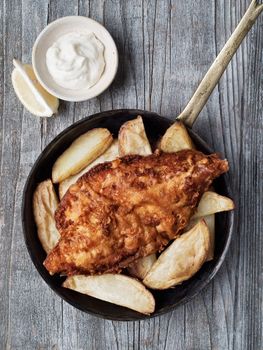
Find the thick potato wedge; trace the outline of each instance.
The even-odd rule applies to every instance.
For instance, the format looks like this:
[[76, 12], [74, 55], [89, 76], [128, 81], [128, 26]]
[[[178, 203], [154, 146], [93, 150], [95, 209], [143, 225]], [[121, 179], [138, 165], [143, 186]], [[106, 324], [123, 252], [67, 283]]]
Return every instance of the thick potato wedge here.
[[52, 250], [57, 243], [60, 236], [58, 231], [57, 231], [54, 217], [54, 213], [58, 205], [58, 200], [51, 180], [47, 180], [40, 183], [37, 187], [34, 193], [33, 200], [33, 209], [35, 220], [37, 226], [38, 236], [44, 250], [48, 253]]
[[179, 122], [175, 122], [171, 127], [169, 127], [163, 136], [159, 144], [159, 148], [164, 152], [170, 153], [175, 152], [186, 149], [193, 149], [195, 148], [193, 143], [188, 133], [186, 128], [183, 123]]
[[72, 175], [76, 174], [98, 157], [109, 147], [113, 140], [111, 133], [107, 129], [101, 128], [95, 128], [85, 133], [76, 139], [64, 153], [58, 158], [53, 166], [52, 171], [52, 179], [53, 183], [57, 183], [62, 181], [68, 177]]
[[128, 121], [121, 126], [118, 137], [119, 143], [119, 152], [120, 156], [128, 155], [129, 154], [148, 155], [152, 153], [151, 147], [145, 132], [143, 121], [141, 116], [138, 116], [136, 119]]
[[118, 305], [129, 308], [144, 314], [149, 314], [155, 311], [155, 301], [151, 293], [140, 282], [133, 278], [118, 274], [106, 274], [102, 275], [90, 276], [79, 275], [68, 277], [62, 286], [90, 296]]
[[128, 269], [128, 271], [131, 275], [140, 279], [143, 280], [152, 267], [153, 265], [156, 261], [156, 254], [152, 254], [148, 256], [143, 258], [141, 258], [139, 259], [133, 263], [131, 265]]
[[109, 161], [116, 159], [118, 156], [118, 140], [114, 140], [112, 144], [110, 146], [101, 156], [96, 159], [86, 167], [80, 172], [78, 174], [71, 176], [59, 183], [59, 193], [60, 201], [67, 191], [69, 187], [73, 184], [84, 174], [96, 165]]
[[207, 261], [213, 260], [214, 256], [215, 238], [215, 214], [211, 214], [211, 215], [204, 216], [203, 218], [205, 221], [208, 227], [210, 236], [210, 243], [208, 252]]
[[204, 220], [201, 220], [189, 231], [183, 234], [172, 243], [159, 257], [143, 281], [145, 285], [153, 289], [166, 289], [174, 286], [192, 277], [201, 267], [207, 258], [210, 242], [210, 237], [208, 228]]
[[223, 196], [211, 191], [208, 191], [203, 194], [196, 211], [192, 218], [198, 218], [220, 212], [227, 211], [234, 209], [234, 203], [230, 198]]
[[210, 243], [208, 252], [207, 261], [209, 261], [213, 259], [214, 258], [214, 254], [215, 236], [215, 214], [212, 214], [210, 215], [198, 218], [195, 218], [191, 219], [189, 223], [185, 229], [185, 232], [189, 231], [192, 228], [196, 225], [199, 220], [203, 219], [207, 225], [209, 230], [210, 238]]

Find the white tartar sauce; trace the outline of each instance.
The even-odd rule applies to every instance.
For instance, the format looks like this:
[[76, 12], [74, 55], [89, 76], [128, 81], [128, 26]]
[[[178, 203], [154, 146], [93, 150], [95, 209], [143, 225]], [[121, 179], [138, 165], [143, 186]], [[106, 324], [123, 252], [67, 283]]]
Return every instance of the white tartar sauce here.
[[89, 88], [96, 84], [100, 79], [105, 67], [104, 50], [104, 45], [96, 37], [94, 33], [84, 34], [72, 32], [62, 36], [47, 50], [46, 57], [46, 62], [48, 70], [52, 77], [56, 82], [59, 85], [64, 88], [78, 90], [76, 89]]

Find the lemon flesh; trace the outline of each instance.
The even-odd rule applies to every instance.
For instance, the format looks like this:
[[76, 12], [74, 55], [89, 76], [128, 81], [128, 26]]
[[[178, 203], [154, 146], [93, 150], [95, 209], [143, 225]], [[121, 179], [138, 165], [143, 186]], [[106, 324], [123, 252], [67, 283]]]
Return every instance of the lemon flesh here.
[[49, 117], [58, 112], [59, 100], [54, 96], [49, 93], [41, 86], [36, 77], [34, 73], [33, 69], [31, 65], [25, 64], [23, 66], [24, 74], [26, 74], [34, 86], [33, 85], [33, 89], [28, 82], [24, 77], [19, 68], [14, 68], [12, 75], [12, 83], [16, 94], [19, 99], [26, 109], [36, 116]]

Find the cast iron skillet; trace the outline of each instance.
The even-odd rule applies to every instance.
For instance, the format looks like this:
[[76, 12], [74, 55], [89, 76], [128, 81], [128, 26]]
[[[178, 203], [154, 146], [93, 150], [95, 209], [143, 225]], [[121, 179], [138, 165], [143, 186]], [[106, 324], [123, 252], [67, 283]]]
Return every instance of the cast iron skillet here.
[[[40, 274], [49, 286], [60, 296], [69, 303], [83, 311], [97, 315], [107, 319], [120, 320], [135, 320], [147, 318], [149, 317], [128, 309], [124, 308], [60, 287], [65, 278], [57, 276], [50, 276], [44, 267], [43, 262], [46, 256], [38, 238], [32, 207], [32, 200], [34, 191], [38, 183], [46, 179], [51, 177], [52, 166], [57, 158], [78, 136], [91, 129], [97, 127], [103, 127], [108, 128], [116, 138], [120, 127], [125, 121], [133, 119], [138, 115], [142, 115], [147, 135], [151, 141], [156, 141], [165, 131], [171, 125], [171, 121], [154, 113], [137, 110], [118, 110], [103, 112], [86, 118], [68, 128], [56, 137], [45, 149], [41, 154], [35, 163], [30, 173], [25, 186], [22, 207], [22, 212], [25, 241], [32, 260]], [[223, 261], [231, 238], [233, 226], [233, 212], [227, 212], [216, 215], [215, 252], [215, 259], [203, 265], [202, 269], [190, 280], [175, 288], [162, 291], [152, 291], [156, 300], [156, 312], [151, 316], [156, 316], [171, 310], [178, 305], [184, 303], [192, 298], [211, 280], [219, 268]], [[227, 179], [227, 175], [223, 175], [215, 181], [214, 186], [216, 191], [221, 194], [231, 197], [231, 194]], [[193, 132], [189, 130], [190, 134], [198, 149], [206, 153], [212, 153], [212, 149]]]
[[[51, 177], [52, 166], [59, 155], [79, 136], [92, 128], [101, 127], [108, 128], [116, 138], [120, 127], [125, 121], [135, 118], [138, 114], [142, 116], [147, 134], [151, 142], [155, 142], [172, 125], [171, 121], [151, 112], [130, 109], [103, 112], [84, 119], [72, 125], [56, 137], [43, 151], [35, 163], [28, 177], [24, 190], [22, 208], [22, 219], [25, 242], [32, 260], [39, 273], [49, 286], [63, 299], [80, 310], [104, 318], [114, 320], [138, 320], [161, 315], [190, 300], [204, 288], [214, 276], [224, 260], [230, 241], [233, 229], [233, 212], [225, 212], [216, 215], [215, 250], [215, 256], [213, 260], [205, 263], [198, 273], [189, 280], [174, 288], [162, 291], [152, 291], [156, 301], [156, 310], [151, 316], [146, 316], [131, 310], [90, 297], [61, 287], [65, 277], [50, 276], [42, 264], [46, 255], [38, 239], [36, 226], [34, 220], [32, 206], [33, 194], [39, 182]], [[263, 9], [263, 5], [258, 5], [256, 0], [253, 1], [236, 29], [222, 50], [204, 78], [190, 101], [178, 118], [188, 126], [188, 130], [197, 148], [205, 153], [213, 153], [212, 149], [197, 135], [190, 128], [203, 107], [212, 91], [233, 55], [260, 13]], [[231, 197], [231, 192], [228, 183], [228, 174], [220, 176], [214, 183], [215, 190], [220, 194]]]

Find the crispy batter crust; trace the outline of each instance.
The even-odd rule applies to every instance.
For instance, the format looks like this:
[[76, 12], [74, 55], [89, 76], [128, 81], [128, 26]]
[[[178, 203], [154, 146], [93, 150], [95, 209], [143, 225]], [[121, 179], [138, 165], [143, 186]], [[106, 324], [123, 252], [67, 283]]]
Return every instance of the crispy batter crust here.
[[80, 178], [75, 185], [71, 186], [58, 207], [55, 216], [57, 227], [61, 235], [60, 242], [47, 257], [44, 264], [50, 273], [62, 272], [68, 275], [79, 274], [92, 274], [108, 272], [118, 272], [137, 259], [163, 249], [171, 239], [178, 235], [187, 224], [203, 192], [207, 190], [214, 178], [228, 170], [228, 164], [226, 160], [220, 160], [216, 154], [206, 156], [200, 152], [193, 150], [185, 150], [175, 153], [158, 153], [148, 156], [128, 156], [96, 166]]

